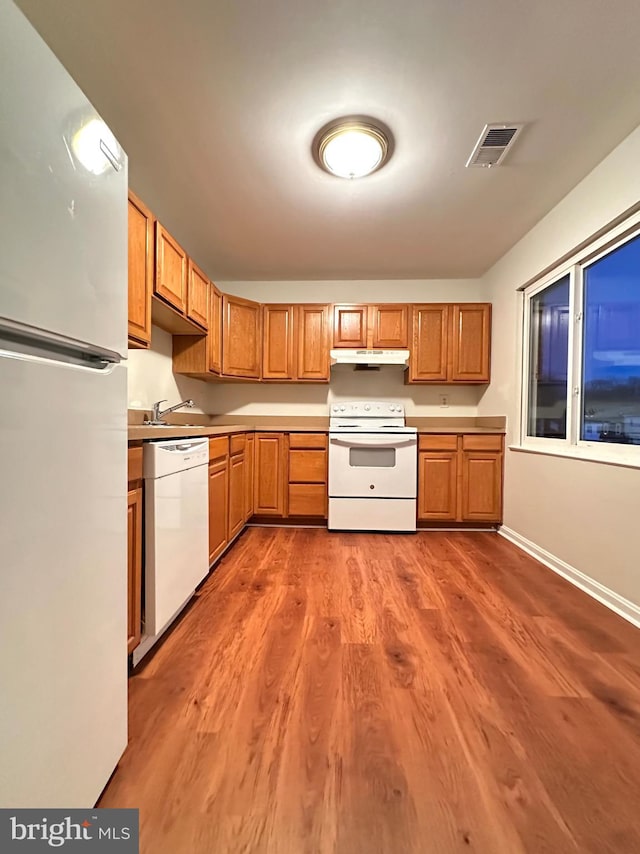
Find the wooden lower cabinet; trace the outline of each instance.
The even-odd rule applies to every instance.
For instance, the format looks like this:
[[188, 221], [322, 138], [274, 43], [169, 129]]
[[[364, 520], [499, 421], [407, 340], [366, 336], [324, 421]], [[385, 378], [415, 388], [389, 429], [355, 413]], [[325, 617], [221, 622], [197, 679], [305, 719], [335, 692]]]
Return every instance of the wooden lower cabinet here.
[[253, 434], [247, 434], [246, 438], [245, 457], [245, 521], [248, 521], [254, 514], [254, 450], [255, 440]]
[[228, 501], [229, 469], [228, 456], [210, 461], [209, 466], [209, 562], [210, 566], [224, 550], [228, 542], [227, 533]]
[[327, 482], [327, 433], [291, 433], [289, 437], [288, 460], [288, 515], [292, 517], [301, 516], [308, 517], [327, 518], [328, 493]]
[[462, 451], [461, 458], [461, 516], [464, 521], [502, 521], [502, 454], [494, 451]]
[[318, 484], [310, 483], [288, 483], [288, 515], [293, 517], [300, 516], [327, 518], [327, 483]]
[[142, 630], [141, 620], [142, 616], [142, 527], [143, 493], [142, 485], [128, 490], [128, 580], [127, 639], [128, 653], [132, 652], [140, 642]]
[[246, 503], [245, 494], [245, 455], [243, 451], [230, 457], [229, 466], [228, 515], [228, 540], [230, 541], [244, 528]]
[[426, 451], [419, 454], [419, 464], [418, 519], [429, 520], [455, 521], [457, 517], [457, 509], [458, 451]]
[[254, 511], [256, 515], [284, 516], [285, 512], [284, 442], [286, 434], [280, 433], [256, 433], [254, 441]]
[[418, 481], [418, 521], [498, 523], [502, 522], [503, 436], [499, 434], [473, 434], [469, 435], [432, 434], [419, 436]]

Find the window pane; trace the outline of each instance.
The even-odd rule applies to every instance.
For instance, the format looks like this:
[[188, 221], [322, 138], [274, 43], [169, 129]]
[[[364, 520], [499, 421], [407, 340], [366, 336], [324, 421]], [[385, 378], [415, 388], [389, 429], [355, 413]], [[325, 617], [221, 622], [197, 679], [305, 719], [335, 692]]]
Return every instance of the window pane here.
[[570, 279], [569, 274], [530, 299], [530, 339], [528, 393], [528, 422], [527, 435], [552, 438], [566, 438], [569, 307]]
[[640, 237], [636, 237], [585, 269], [584, 286], [583, 406], [581, 416], [581, 436], [583, 440], [629, 444], [640, 444]]

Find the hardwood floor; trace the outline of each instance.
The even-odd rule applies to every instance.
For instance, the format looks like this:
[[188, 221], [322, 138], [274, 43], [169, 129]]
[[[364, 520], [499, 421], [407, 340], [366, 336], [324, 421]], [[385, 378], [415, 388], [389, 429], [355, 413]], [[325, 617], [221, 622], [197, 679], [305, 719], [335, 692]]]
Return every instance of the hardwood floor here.
[[130, 745], [99, 806], [140, 808], [142, 854], [444, 854], [473, 851], [491, 854], [590, 852], [618, 854], [640, 851], [640, 632], [493, 533], [430, 533], [407, 536], [328, 533], [324, 530], [250, 528], [203, 586], [195, 602], [146, 667], [131, 679]]

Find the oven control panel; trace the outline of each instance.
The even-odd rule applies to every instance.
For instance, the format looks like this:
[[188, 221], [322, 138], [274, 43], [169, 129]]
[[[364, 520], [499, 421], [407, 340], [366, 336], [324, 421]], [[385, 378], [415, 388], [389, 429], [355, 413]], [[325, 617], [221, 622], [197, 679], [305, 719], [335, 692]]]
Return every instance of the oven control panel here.
[[378, 418], [389, 416], [396, 418], [404, 418], [405, 412], [403, 403], [389, 401], [383, 402], [377, 401], [357, 401], [353, 402], [336, 402], [331, 405], [331, 415], [339, 417], [364, 418], [371, 417]]

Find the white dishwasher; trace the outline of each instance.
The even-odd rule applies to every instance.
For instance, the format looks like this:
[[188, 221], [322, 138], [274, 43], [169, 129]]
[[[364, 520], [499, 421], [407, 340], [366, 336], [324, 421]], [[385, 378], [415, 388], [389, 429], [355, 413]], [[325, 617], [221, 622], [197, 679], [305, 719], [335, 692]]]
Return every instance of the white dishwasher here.
[[143, 467], [145, 485], [145, 631], [140, 653], [133, 659], [140, 659], [179, 613], [209, 570], [208, 515], [208, 473], [209, 443], [208, 438], [158, 440], [144, 444]]

